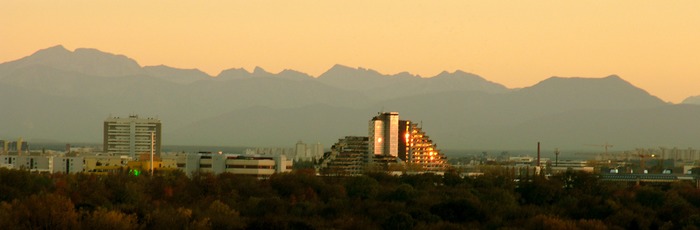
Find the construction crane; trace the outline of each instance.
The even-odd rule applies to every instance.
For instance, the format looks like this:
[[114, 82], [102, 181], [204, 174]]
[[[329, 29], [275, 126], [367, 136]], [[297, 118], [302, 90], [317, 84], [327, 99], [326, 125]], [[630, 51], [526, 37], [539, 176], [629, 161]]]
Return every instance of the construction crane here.
[[644, 149], [637, 148], [637, 156], [640, 157], [640, 171], [641, 169], [643, 174], [646, 169], [645, 168], [645, 158], [652, 157], [650, 158], [654, 158], [657, 155], [650, 153], [646, 153]]
[[610, 156], [608, 152], [608, 149], [613, 147], [614, 146], [610, 144], [609, 145], [607, 141], [606, 143], [601, 145], [599, 144], [585, 144], [588, 146], [603, 147], [604, 149], [604, 158], [609, 158]]

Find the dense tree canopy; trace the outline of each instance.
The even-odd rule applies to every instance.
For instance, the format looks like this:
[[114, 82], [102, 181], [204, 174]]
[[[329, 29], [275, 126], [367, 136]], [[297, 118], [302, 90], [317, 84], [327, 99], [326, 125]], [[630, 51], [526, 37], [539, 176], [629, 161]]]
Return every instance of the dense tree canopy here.
[[652, 184], [641, 185], [599, 181], [595, 175], [579, 172], [567, 172], [547, 178], [537, 176], [520, 178], [514, 178], [504, 170], [494, 170], [482, 176], [462, 178], [452, 171], [443, 176], [430, 174], [395, 176], [379, 173], [353, 177], [320, 177], [307, 170], [276, 174], [265, 180], [230, 174], [198, 174], [188, 177], [180, 172], [171, 172], [151, 177], [117, 173], [103, 176], [86, 174], [34, 174], [27, 171], [0, 169], [0, 225], [5, 229], [309, 229], [591, 229], [697, 229], [700, 224], [700, 192], [692, 183]]

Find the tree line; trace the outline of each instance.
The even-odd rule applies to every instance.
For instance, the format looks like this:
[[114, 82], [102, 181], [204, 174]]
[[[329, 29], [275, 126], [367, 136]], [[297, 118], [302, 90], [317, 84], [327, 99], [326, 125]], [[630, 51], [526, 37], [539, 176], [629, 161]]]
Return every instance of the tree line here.
[[482, 176], [461, 178], [456, 172], [449, 172], [442, 176], [430, 174], [394, 176], [379, 173], [350, 177], [317, 177], [312, 170], [297, 170], [291, 173], [276, 174], [263, 181], [253, 177], [229, 174], [196, 174], [189, 177], [178, 171], [168, 172], [153, 176], [135, 176], [127, 172], [105, 175], [83, 174], [37, 174], [22, 170], [0, 169], [0, 225], [4, 229], [697, 229], [700, 224], [700, 192], [692, 183], [680, 182], [668, 184], [633, 184], [599, 181], [595, 175], [582, 172], [567, 172], [547, 178], [540, 177], [514, 178], [505, 170], [493, 170]]

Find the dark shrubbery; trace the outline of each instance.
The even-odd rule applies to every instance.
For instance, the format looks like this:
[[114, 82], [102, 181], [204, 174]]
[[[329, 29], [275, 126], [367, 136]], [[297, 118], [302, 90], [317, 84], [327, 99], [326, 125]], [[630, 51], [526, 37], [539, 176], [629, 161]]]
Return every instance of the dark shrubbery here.
[[660, 185], [633, 185], [599, 181], [594, 175], [577, 172], [567, 172], [547, 179], [539, 177], [521, 178], [517, 183], [504, 171], [495, 170], [483, 176], [472, 178], [461, 178], [454, 173], [441, 176], [431, 174], [396, 176], [377, 173], [356, 177], [316, 177], [306, 169], [293, 173], [277, 174], [266, 180], [230, 174], [200, 174], [189, 177], [180, 172], [166, 173], [152, 177], [115, 174], [103, 176], [83, 174], [33, 174], [26, 171], [0, 169], [0, 225], [5, 229], [333, 229], [600, 229], [695, 229], [700, 223], [700, 191], [690, 183], [679, 183]]

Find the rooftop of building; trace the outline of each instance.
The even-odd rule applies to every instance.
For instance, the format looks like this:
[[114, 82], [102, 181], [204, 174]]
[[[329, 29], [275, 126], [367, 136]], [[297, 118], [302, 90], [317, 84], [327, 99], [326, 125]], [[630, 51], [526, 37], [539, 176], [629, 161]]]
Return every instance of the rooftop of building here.
[[141, 118], [137, 115], [133, 114], [127, 117], [111, 116], [110, 114], [106, 120], [106, 121], [125, 120], [142, 120], [155, 121], [160, 122], [160, 120], [156, 117], [157, 118], [151, 117]]

